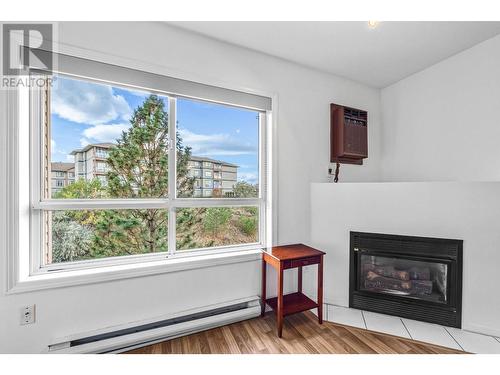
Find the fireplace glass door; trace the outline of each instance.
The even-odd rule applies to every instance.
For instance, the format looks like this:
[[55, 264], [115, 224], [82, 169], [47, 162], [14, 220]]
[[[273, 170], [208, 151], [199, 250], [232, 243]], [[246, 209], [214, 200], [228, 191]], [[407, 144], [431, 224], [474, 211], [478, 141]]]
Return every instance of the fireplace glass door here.
[[369, 254], [361, 254], [359, 265], [360, 268], [358, 273], [359, 277], [358, 284], [360, 291], [364, 291], [401, 296], [446, 304], [447, 302], [447, 296], [448, 264], [441, 262], [424, 261], [395, 257], [381, 256]]

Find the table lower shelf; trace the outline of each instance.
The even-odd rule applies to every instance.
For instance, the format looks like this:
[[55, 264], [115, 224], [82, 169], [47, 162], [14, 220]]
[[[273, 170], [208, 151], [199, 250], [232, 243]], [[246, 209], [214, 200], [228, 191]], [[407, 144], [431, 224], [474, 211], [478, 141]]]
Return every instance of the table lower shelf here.
[[[297, 292], [289, 294], [283, 296], [283, 315], [285, 316], [312, 309], [318, 307], [318, 304], [303, 294], [304, 293]], [[277, 297], [266, 299], [266, 302], [273, 310], [277, 311]]]

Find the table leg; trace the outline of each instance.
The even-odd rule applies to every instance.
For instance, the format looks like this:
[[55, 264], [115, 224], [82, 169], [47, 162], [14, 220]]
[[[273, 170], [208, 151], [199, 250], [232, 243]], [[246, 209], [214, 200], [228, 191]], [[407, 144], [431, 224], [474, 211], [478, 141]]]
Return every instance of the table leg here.
[[278, 337], [282, 338], [283, 318], [283, 266], [281, 262], [280, 261], [280, 265], [278, 273], [278, 279], [277, 302], [277, 321], [278, 333]]
[[302, 270], [302, 266], [299, 266], [298, 269], [298, 292], [301, 293], [302, 293], [302, 274], [303, 276]]
[[262, 283], [261, 302], [261, 316], [263, 317], [265, 313], [266, 305], [266, 275], [267, 265], [264, 259], [262, 261]]
[[323, 320], [323, 256], [322, 254], [320, 258], [320, 262], [318, 265], [318, 289], [317, 293], [318, 313], [318, 318], [319, 324], [322, 324]]

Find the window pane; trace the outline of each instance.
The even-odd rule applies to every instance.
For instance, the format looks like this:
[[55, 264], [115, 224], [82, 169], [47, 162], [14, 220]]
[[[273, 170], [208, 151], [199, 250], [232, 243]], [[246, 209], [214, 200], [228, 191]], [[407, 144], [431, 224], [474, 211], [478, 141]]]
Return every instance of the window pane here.
[[129, 209], [127, 210], [79, 210], [51, 211], [45, 213], [45, 219], [46, 231], [49, 235], [46, 242], [44, 259], [46, 264], [131, 255], [163, 252], [167, 251], [168, 210], [160, 209], [145, 209], [141, 210]]
[[178, 142], [177, 174], [178, 180], [177, 188], [179, 197], [230, 198], [253, 198], [258, 197], [259, 153], [259, 112], [216, 104], [179, 98], [177, 102]]
[[146, 92], [61, 76], [57, 76], [56, 83], [50, 93], [50, 115], [45, 131], [47, 140], [50, 136], [50, 152], [43, 158], [50, 172], [47, 178], [47, 198], [158, 198], [168, 196], [168, 98], [164, 96], [152, 95]]
[[259, 212], [258, 207], [249, 206], [247, 207], [220, 207], [198, 208], [186, 208], [178, 209], [176, 213], [176, 234], [177, 250], [183, 250], [255, 243], [259, 241]]

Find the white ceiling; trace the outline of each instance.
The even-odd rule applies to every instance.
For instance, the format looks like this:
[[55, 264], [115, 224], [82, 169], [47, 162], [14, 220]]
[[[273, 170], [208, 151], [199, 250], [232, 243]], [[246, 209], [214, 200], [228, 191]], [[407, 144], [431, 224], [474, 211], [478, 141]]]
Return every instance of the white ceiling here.
[[374, 29], [370, 29], [367, 22], [169, 22], [169, 24], [205, 35], [220, 40], [248, 48], [357, 81], [375, 87], [385, 87], [500, 33], [500, 22], [382, 22]]

